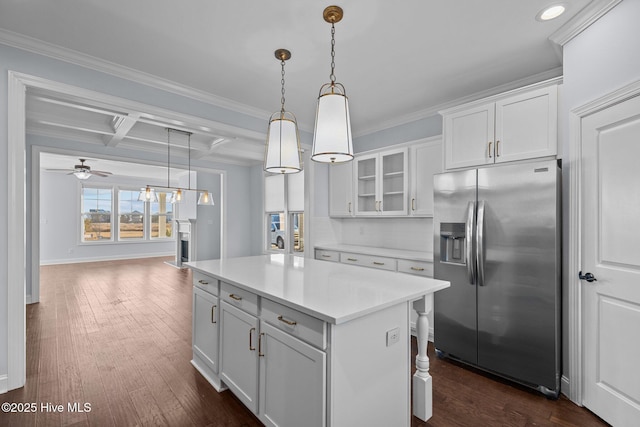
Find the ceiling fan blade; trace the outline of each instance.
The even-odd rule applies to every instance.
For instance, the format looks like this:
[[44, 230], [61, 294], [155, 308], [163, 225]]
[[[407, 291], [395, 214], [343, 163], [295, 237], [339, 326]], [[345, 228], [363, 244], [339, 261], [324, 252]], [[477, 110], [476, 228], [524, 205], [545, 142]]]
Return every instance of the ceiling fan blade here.
[[90, 171], [89, 173], [92, 175], [94, 175], [102, 177], [107, 177], [111, 175], [111, 173], [98, 171]]
[[91, 169], [90, 172], [96, 174], [96, 173], [99, 174], [112, 175], [112, 173], [107, 171], [95, 170]]
[[64, 172], [72, 172], [75, 170], [73, 169], [44, 169], [47, 171]]

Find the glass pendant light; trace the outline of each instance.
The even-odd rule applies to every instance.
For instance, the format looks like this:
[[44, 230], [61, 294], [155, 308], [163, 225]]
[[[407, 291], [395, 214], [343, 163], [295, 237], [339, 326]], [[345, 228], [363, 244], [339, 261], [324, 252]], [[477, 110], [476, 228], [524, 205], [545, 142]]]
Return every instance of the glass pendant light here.
[[279, 49], [274, 52], [276, 58], [280, 60], [281, 64], [281, 109], [270, 117], [267, 135], [267, 140], [265, 148], [264, 171], [271, 173], [296, 173], [302, 170], [301, 154], [298, 130], [296, 119], [292, 113], [285, 110], [285, 73], [284, 69], [286, 61], [291, 58], [291, 52], [285, 49]]
[[88, 172], [83, 170], [84, 171], [77, 171], [73, 172], [74, 176], [81, 180], [86, 180], [90, 178], [91, 177], [91, 173]]
[[331, 65], [330, 82], [323, 85], [320, 89], [317, 106], [313, 145], [311, 159], [318, 162], [331, 163], [347, 162], [353, 160], [353, 152], [348, 100], [344, 86], [336, 81], [334, 72], [335, 66], [335, 24], [343, 18], [343, 9], [334, 5], [326, 8], [323, 13], [324, 20], [331, 24]]
[[151, 202], [157, 202], [158, 200], [157, 195], [154, 189], [147, 185], [146, 188], [142, 188], [139, 194], [138, 201]]
[[197, 204], [200, 205], [210, 206], [214, 206], [214, 203], [212, 198], [208, 191], [203, 191], [200, 195]]
[[178, 189], [172, 192], [172, 197], [171, 195], [170, 203], [174, 204], [179, 203], [181, 203], [183, 200], [183, 196], [182, 189], [178, 188]]

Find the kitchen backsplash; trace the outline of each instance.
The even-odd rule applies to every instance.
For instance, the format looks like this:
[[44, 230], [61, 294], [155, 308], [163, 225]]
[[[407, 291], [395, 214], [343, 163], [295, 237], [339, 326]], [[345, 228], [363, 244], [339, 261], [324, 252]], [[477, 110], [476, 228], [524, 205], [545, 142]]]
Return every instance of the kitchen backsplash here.
[[329, 244], [343, 244], [380, 247], [428, 252], [433, 252], [433, 218], [361, 218], [333, 219], [325, 217], [317, 217], [314, 222], [315, 230], [315, 242]]

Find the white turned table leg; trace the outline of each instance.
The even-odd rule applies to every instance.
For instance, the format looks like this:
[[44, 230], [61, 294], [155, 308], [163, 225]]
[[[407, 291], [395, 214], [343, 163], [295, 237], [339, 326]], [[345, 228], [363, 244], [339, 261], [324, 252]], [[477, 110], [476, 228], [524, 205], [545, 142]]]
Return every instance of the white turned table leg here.
[[413, 414], [421, 420], [426, 421], [432, 416], [432, 379], [429, 373], [429, 360], [427, 353], [429, 326], [428, 314], [433, 310], [433, 294], [429, 294], [418, 300], [413, 303], [413, 307], [416, 311], [418, 315], [416, 323], [417, 346], [418, 350], [415, 363], [416, 367], [416, 371], [413, 377]]

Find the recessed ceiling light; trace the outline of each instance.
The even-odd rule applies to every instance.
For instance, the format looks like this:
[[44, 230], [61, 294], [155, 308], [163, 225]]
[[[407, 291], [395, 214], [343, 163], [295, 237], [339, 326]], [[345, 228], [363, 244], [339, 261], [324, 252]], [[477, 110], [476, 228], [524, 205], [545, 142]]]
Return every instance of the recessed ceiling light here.
[[555, 4], [547, 7], [542, 10], [535, 16], [538, 21], [546, 21], [551, 20], [558, 17], [564, 12], [566, 8], [563, 4]]

